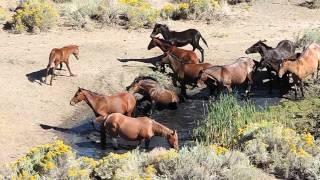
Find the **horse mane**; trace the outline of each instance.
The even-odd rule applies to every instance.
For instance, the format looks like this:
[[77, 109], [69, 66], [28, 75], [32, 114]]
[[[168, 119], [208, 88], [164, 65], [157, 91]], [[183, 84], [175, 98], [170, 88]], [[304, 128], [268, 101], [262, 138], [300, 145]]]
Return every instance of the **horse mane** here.
[[62, 48], [79, 48], [79, 46], [77, 45], [72, 44], [70, 45], [65, 46]]
[[264, 46], [266, 49], [271, 49], [273, 48], [269, 46], [265, 43], [264, 42], [264, 41], [259, 40], [256, 44]]
[[79, 89], [87, 91], [91, 94], [93, 94], [99, 96], [104, 96], [104, 95], [91, 91], [87, 89], [81, 88]]
[[158, 82], [158, 80], [153, 77], [149, 76], [139, 76], [135, 78], [134, 81], [134, 82], [138, 82], [142, 80], [152, 80]]
[[152, 120], [152, 129], [155, 134], [158, 135], [165, 137], [167, 135], [173, 133], [173, 130], [172, 130], [165, 126], [159, 123], [154, 120]]

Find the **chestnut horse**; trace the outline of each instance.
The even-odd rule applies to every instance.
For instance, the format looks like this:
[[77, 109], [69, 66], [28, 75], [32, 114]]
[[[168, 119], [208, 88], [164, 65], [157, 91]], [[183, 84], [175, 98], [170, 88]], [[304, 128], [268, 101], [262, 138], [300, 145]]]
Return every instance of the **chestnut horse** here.
[[[132, 116], [135, 109], [136, 104], [136, 100], [134, 96], [132, 94], [128, 93], [119, 93], [114, 95], [108, 96], [98, 94], [82, 88], [79, 88], [72, 99], [71, 100], [69, 104], [73, 106], [82, 101], [84, 101], [90, 106], [94, 113], [96, 117], [96, 122], [101, 125], [105, 119], [105, 117], [106, 117], [112, 113], [120, 113], [125, 114], [128, 116]], [[104, 136], [101, 136], [101, 142], [105, 142], [103, 140]], [[99, 130], [103, 131], [103, 127]], [[104, 146], [104, 144], [101, 145]]]
[[202, 84], [206, 84], [209, 86], [211, 94], [212, 94], [212, 90], [216, 87], [217, 87], [219, 92], [224, 88], [228, 88], [227, 89], [230, 94], [232, 90], [231, 86], [236, 85], [240, 85], [246, 82], [247, 81], [248, 82], [248, 86], [246, 92], [246, 94], [247, 98], [251, 90], [251, 85], [253, 84], [252, 75], [256, 68], [259, 63], [259, 62], [247, 57], [243, 57], [238, 59], [233, 63], [229, 65], [218, 66], [214, 66], [200, 71], [199, 76], [198, 82], [198, 86], [201, 86]]
[[146, 94], [147, 98], [152, 102], [151, 114], [154, 109], [156, 104], [168, 106], [172, 105], [176, 107], [179, 102], [179, 98], [175, 92], [167, 89], [160, 85], [160, 83], [155, 79], [151, 77], [145, 76], [141, 76], [136, 78], [135, 79], [131, 85], [127, 87], [127, 90], [131, 93], [135, 93]]
[[118, 146], [116, 138], [119, 136], [127, 140], [132, 141], [140, 141], [144, 141], [146, 148], [149, 148], [150, 139], [154, 136], [161, 136], [166, 138], [171, 148], [179, 149], [178, 140], [178, 135], [176, 130], [172, 130], [150, 118], [146, 117], [142, 117], [134, 118], [128, 117], [120, 113], [113, 113], [107, 117], [107, 118], [104, 122], [105, 131], [112, 139], [116, 148], [118, 148]]
[[195, 52], [190, 50], [186, 50], [181, 48], [179, 48], [173, 45], [169, 42], [163, 39], [156, 37], [151, 37], [151, 40], [148, 46], [148, 50], [149, 50], [155, 47], [159, 47], [163, 52], [169, 52], [185, 61], [185, 63], [192, 63], [197, 64], [200, 60], [197, 56]]
[[279, 75], [280, 79], [286, 72], [288, 72], [292, 73], [295, 86], [295, 99], [297, 99], [297, 84], [300, 84], [300, 88], [302, 95], [302, 97], [304, 97], [303, 86], [303, 80], [309, 76], [309, 75], [313, 75], [314, 76], [317, 72], [316, 79], [318, 78], [319, 67], [320, 55], [320, 45], [315, 43], [312, 43], [304, 50], [298, 58], [294, 59], [284, 59], [280, 65], [279, 71]]
[[181, 91], [181, 95], [185, 97], [187, 97], [186, 90], [186, 86], [187, 84], [192, 85], [196, 84], [197, 80], [198, 80], [198, 76], [201, 70], [211, 67], [213, 65], [209, 63], [189, 64], [185, 64], [182, 60], [175, 56], [170, 53], [165, 53], [165, 57], [163, 59], [162, 57], [162, 62], [166, 63], [170, 65], [170, 67], [174, 73], [174, 80], [176, 80], [180, 83]]
[[[76, 75], [72, 73], [69, 64], [69, 57], [72, 53], [74, 55], [77, 60], [79, 60], [79, 46], [75, 45], [70, 45], [62, 48], [56, 48], [52, 49], [50, 54], [49, 57], [49, 62], [46, 69], [45, 83], [47, 83], [47, 77], [49, 73], [50, 68], [53, 68], [50, 83], [51, 86], [52, 84], [52, 82], [55, 75], [55, 70], [56, 70], [58, 65], [60, 64], [60, 69], [62, 69], [62, 63], [65, 63], [70, 74], [70, 76], [74, 76]], [[54, 67], [53, 65], [54, 63]]]

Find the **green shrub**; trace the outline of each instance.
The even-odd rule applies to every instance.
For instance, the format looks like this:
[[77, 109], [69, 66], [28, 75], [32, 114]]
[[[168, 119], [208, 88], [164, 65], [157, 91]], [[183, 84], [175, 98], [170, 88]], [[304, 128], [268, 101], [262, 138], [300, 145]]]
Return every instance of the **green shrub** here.
[[320, 153], [320, 149], [318, 145], [316, 145], [313, 137], [310, 133], [298, 134], [292, 129], [284, 127], [281, 123], [272, 123], [267, 123], [250, 125], [244, 130], [244, 134], [249, 134], [253, 138], [250, 140], [245, 142], [244, 151], [255, 165], [262, 168], [269, 173], [276, 174], [278, 177], [288, 179], [317, 179], [320, 175], [320, 165], [319, 161]]
[[38, 28], [40, 31], [44, 31], [49, 29], [53, 27], [56, 23], [58, 19], [58, 14], [55, 8], [49, 1], [45, 0], [27, 0], [21, 4], [21, 8], [13, 15], [13, 24], [14, 28], [17, 32], [30, 31], [28, 32], [33, 31]]
[[310, 29], [305, 31], [301, 34], [299, 34], [296, 38], [296, 45], [299, 47], [304, 47], [314, 42], [316, 43], [320, 43], [320, 28], [316, 28], [314, 29]]
[[255, 106], [250, 103], [244, 102], [240, 105], [236, 98], [230, 95], [221, 95], [218, 101], [209, 103], [208, 112], [207, 117], [203, 120], [198, 121], [198, 125], [194, 131], [194, 135], [198, 141], [202, 142], [206, 144], [212, 144], [216, 143], [225, 146], [230, 147], [235, 146], [239, 137], [239, 130], [247, 124], [257, 120], [252, 117], [255, 111]]

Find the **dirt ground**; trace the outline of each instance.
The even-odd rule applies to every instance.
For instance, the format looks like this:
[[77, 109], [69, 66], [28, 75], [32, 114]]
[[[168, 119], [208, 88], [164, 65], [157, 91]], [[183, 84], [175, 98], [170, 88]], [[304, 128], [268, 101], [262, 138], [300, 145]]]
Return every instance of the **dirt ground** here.
[[[128, 31], [117, 27], [109, 27], [90, 32], [59, 29], [37, 35], [23, 34], [10, 34], [4, 31], [0, 31], [0, 119], [0, 166], [14, 160], [28, 151], [30, 147], [43, 143], [51, 142], [57, 138], [53, 131], [41, 129], [39, 123], [57, 126], [63, 122], [78, 109], [86, 105], [82, 104], [75, 107], [68, 105], [78, 86], [106, 94], [123, 91], [125, 86], [129, 84], [145, 64], [134, 62], [124, 64], [119, 62], [116, 58], [145, 58], [152, 57], [162, 54], [157, 48], [148, 52], [147, 47], [151, 30]], [[319, 10], [311, 10], [297, 5], [300, 1], [284, 1], [258, 0], [250, 7], [242, 5], [230, 10], [232, 15], [229, 19], [209, 24], [203, 22], [179, 21], [172, 21], [164, 22], [177, 31], [189, 28], [195, 28], [199, 30], [208, 42], [209, 48], [205, 48], [205, 61], [215, 64], [224, 64], [229, 63], [242, 56], [246, 56], [244, 50], [260, 39], [266, 39], [270, 45], [274, 45], [279, 41], [285, 39], [293, 40], [294, 35], [307, 28], [320, 27]], [[76, 44], [80, 46], [80, 60], [71, 57], [71, 68], [77, 77], [68, 77], [68, 71], [62, 71], [58, 73], [67, 76], [58, 76], [52, 86], [38, 84], [38, 80], [47, 64], [50, 50], [56, 47], [61, 47], [69, 44]], [[260, 57], [256, 55], [251, 57]]]

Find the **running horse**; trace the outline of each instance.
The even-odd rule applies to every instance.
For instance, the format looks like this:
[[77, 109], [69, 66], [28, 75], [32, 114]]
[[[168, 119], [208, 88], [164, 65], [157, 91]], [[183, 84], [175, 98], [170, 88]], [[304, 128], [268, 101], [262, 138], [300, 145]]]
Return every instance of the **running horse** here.
[[127, 140], [132, 141], [140, 141], [139, 146], [144, 140], [146, 148], [149, 148], [150, 139], [154, 136], [161, 136], [166, 138], [171, 148], [179, 149], [178, 140], [178, 135], [176, 130], [172, 130], [165, 126], [159, 123], [154, 120], [147, 117], [140, 117], [136, 118], [128, 117], [120, 113], [114, 113], [109, 115], [104, 122], [105, 131], [112, 139], [114, 143], [115, 148], [118, 148], [118, 146], [116, 138], [119, 136]]
[[[102, 125], [105, 118], [109, 115], [113, 113], [118, 113], [125, 114], [128, 116], [132, 116], [135, 109], [136, 104], [136, 100], [134, 96], [132, 94], [124, 92], [123, 93], [119, 93], [109, 96], [99, 94], [82, 88], [78, 88], [78, 89], [74, 96], [70, 101], [70, 105], [74, 106], [78, 103], [82, 101], [85, 101], [90, 107], [93, 111], [96, 117], [96, 120], [95, 120], [98, 124]], [[100, 133], [101, 137], [102, 147], [106, 146], [105, 145], [104, 143], [105, 141], [105, 134], [103, 126], [101, 126]]]
[[133, 93], [138, 93], [147, 96], [147, 99], [151, 101], [152, 106], [151, 107], [151, 114], [154, 109], [156, 104], [159, 105], [163, 105], [168, 107], [173, 106], [176, 108], [178, 103], [179, 103], [179, 98], [177, 94], [173, 91], [167, 89], [160, 85], [160, 83], [154, 78], [147, 76], [138, 76], [131, 84], [131, 85], [126, 88], [130, 93], [135, 94]]
[[52, 84], [52, 82], [55, 75], [55, 71], [60, 63], [60, 71], [62, 68], [62, 63], [65, 63], [70, 74], [70, 76], [74, 76], [76, 75], [72, 73], [69, 64], [69, 58], [72, 53], [78, 61], [79, 59], [79, 46], [75, 45], [70, 45], [62, 48], [56, 48], [52, 49], [50, 54], [49, 57], [49, 62], [46, 69], [45, 83], [47, 83], [47, 77], [49, 74], [50, 69], [52, 68], [52, 73], [50, 83], [51, 86]]

